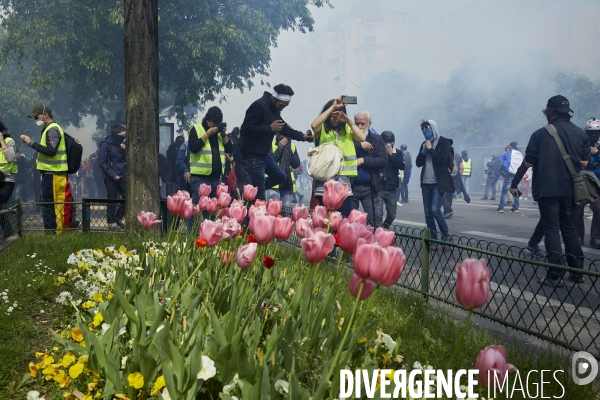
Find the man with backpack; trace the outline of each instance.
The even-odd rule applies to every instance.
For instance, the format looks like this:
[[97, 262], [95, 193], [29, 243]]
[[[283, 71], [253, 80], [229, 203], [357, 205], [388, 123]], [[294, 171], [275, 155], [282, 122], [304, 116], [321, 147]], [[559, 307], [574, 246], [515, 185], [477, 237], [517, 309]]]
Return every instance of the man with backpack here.
[[486, 164], [488, 168], [486, 172], [487, 172], [487, 177], [485, 190], [484, 195], [480, 200], [488, 200], [488, 193], [491, 187], [492, 195], [489, 200], [495, 200], [496, 194], [496, 184], [500, 176], [500, 169], [503, 167], [499, 159], [498, 155], [494, 154], [491, 160]]
[[[117, 199], [119, 193], [124, 200], [125, 199], [126, 187], [125, 164], [126, 148], [124, 142], [126, 131], [124, 127], [120, 125], [116, 125], [111, 128], [111, 134], [101, 143], [98, 157], [104, 176], [104, 180], [108, 199]], [[119, 207], [118, 213], [115, 206], [107, 206], [107, 221], [109, 230], [124, 229], [125, 225], [121, 221], [124, 215], [124, 207]]]
[[48, 203], [42, 205], [42, 212], [44, 227], [48, 233], [62, 233], [71, 226], [72, 213], [73, 209], [72, 205], [73, 199], [68, 173], [67, 149], [64, 130], [54, 121], [51, 108], [43, 104], [39, 104], [34, 107], [28, 117], [34, 119], [37, 126], [42, 129], [40, 142], [33, 141], [27, 134], [19, 136], [23, 141], [37, 152], [36, 168], [41, 174], [41, 201]]

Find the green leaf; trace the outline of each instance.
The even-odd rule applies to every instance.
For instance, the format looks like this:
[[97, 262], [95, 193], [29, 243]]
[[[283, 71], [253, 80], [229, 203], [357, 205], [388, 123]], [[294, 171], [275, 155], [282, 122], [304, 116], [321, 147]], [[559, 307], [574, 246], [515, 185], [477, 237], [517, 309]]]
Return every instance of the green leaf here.
[[135, 315], [135, 311], [134, 307], [130, 304], [124, 295], [119, 288], [115, 284], [115, 294], [129, 319], [134, 323], [139, 326], [139, 321], [137, 316]]
[[219, 344], [221, 348], [225, 347], [227, 344], [227, 340], [224, 333], [220, 321], [209, 302], [207, 304], [207, 308], [209, 312], [211, 324], [214, 334], [215, 338]]

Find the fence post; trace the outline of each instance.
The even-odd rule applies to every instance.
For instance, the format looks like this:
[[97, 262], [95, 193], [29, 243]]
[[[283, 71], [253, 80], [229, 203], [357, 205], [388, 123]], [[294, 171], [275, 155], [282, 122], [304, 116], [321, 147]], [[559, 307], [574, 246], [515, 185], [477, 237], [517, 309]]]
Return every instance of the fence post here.
[[89, 231], [91, 226], [90, 217], [91, 212], [90, 207], [90, 203], [88, 199], [84, 198], [82, 200], [82, 211], [83, 227], [83, 231]]
[[430, 242], [426, 239], [430, 239], [430, 232], [429, 228], [425, 228], [422, 232], [421, 237], [421, 290], [425, 299], [428, 300], [429, 288], [430, 257]]
[[23, 220], [22, 211], [23, 213], [22, 201], [21, 199], [17, 199], [17, 212], [18, 232], [18, 236], [21, 237], [23, 236]]

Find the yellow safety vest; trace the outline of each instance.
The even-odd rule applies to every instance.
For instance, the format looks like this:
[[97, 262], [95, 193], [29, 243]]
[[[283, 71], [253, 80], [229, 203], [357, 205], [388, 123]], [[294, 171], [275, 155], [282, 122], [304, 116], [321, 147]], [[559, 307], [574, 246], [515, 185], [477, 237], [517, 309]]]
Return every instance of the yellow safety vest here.
[[463, 159], [463, 171], [462, 175], [465, 176], [470, 176], [471, 174], [472, 157], [471, 159], [470, 157], [469, 161], [464, 161]]
[[[292, 170], [291, 174], [292, 186], [292, 192], [296, 192], [296, 186], [295, 184], [296, 180], [294, 172]], [[274, 153], [277, 149], [277, 147], [276, 138], [274, 138], [272, 145], [272, 152]], [[291, 146], [292, 153], [296, 152], [296, 147], [294, 143], [292, 143]], [[275, 185], [277, 186], [273, 186], [273, 189], [279, 189], [279, 185]], [[286, 177], [288, 172], [289, 171], [283, 171], [286, 173]]]
[[[192, 153], [190, 150], [190, 173], [193, 175], [211, 175], [212, 171], [212, 151], [210, 141], [208, 138], [202, 149], [197, 153]], [[222, 168], [221, 174], [224, 174], [225, 162], [225, 154], [223, 140], [220, 134], [217, 133], [219, 150]], [[188, 134], [192, 128], [196, 129], [198, 139], [200, 139], [206, 132], [204, 128], [201, 124], [191, 126]]]
[[[15, 161], [11, 162], [8, 162], [3, 151], [0, 151], [0, 172], [6, 176], [11, 176], [9, 175], [18, 173], [18, 169], [17, 165]], [[8, 142], [13, 142], [14, 145], [14, 140], [9, 137], [4, 139], [8, 147]]]
[[322, 144], [332, 142], [336, 144], [342, 151], [343, 155], [342, 168], [339, 176], [357, 177], [358, 173], [358, 169], [357, 159], [351, 128], [347, 123], [346, 126], [345, 133], [340, 135], [339, 136], [335, 130], [325, 131], [325, 124], [322, 124], [319, 143]]
[[68, 164], [66, 150], [66, 144], [63, 130], [57, 123], [53, 122], [46, 126], [43, 132], [40, 144], [47, 147], [46, 139], [47, 131], [54, 127], [58, 129], [60, 133], [60, 141], [55, 156], [51, 157], [43, 154], [44, 153], [38, 153], [36, 164], [36, 168], [41, 171], [58, 172], [62, 172], [66, 173], [68, 170]]

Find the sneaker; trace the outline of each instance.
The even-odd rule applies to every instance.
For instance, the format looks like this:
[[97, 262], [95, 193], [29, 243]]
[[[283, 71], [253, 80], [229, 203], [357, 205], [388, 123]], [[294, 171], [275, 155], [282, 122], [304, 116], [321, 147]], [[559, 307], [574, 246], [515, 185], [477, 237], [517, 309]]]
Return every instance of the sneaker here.
[[524, 197], [523, 200], [528, 200], [528, 198], [526, 197]]
[[590, 247], [597, 249], [600, 249], [600, 240], [592, 239], [591, 238], [589, 243]]
[[497, 211], [495, 212], [500, 213], [504, 213], [504, 210], [502, 209], [497, 209]]
[[401, 203], [397, 202], [397, 206], [401, 207], [404, 205]]
[[116, 224], [119, 228], [124, 229], [125, 229], [125, 224], [121, 221], [117, 221]]
[[558, 288], [560, 288], [564, 287], [564, 284], [560, 278], [552, 278], [548, 276], [544, 278], [538, 278], [538, 282], [542, 285], [547, 286]]
[[494, 198], [496, 197], [493, 197], [489, 199], [492, 201], [497, 200]]
[[539, 258], [545, 257], [545, 253], [541, 250], [540, 250], [538, 245], [537, 244], [535, 245], [530, 245], [526, 248], [524, 249], [526, 252], [531, 254]]
[[488, 198], [486, 197], [484, 197], [479, 200], [488, 200]]
[[449, 212], [445, 214], [444, 213], [444, 218], [447, 219], [451, 218], [452, 217], [454, 213], [453, 212]]
[[109, 224], [108, 225], [108, 230], [110, 231], [114, 231], [118, 229], [119, 228], [117, 224], [115, 223], [111, 223]]
[[568, 274], [570, 275], [566, 278], [570, 281], [577, 284], [582, 283], [584, 283], [585, 279], [584, 279], [583, 275], [579, 274], [575, 275], [571, 274]]
[[509, 211], [509, 212], [514, 213], [519, 213], [519, 210], [517, 209], [512, 209], [510, 210]]

